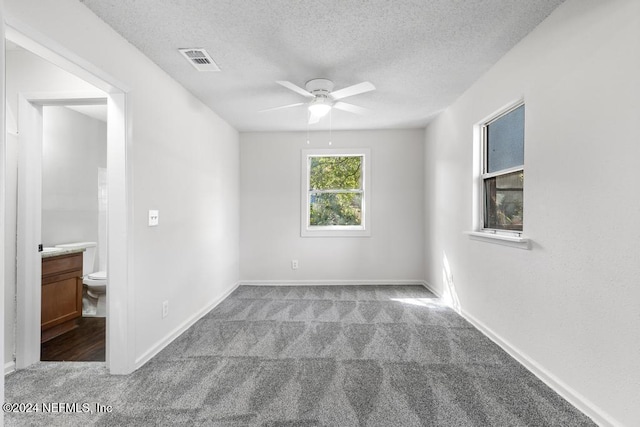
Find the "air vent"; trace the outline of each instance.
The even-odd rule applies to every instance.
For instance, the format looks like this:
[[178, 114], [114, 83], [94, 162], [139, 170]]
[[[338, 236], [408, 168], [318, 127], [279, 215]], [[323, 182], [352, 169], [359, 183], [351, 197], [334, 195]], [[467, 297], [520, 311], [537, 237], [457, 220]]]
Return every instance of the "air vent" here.
[[183, 56], [188, 60], [191, 65], [199, 71], [220, 71], [220, 69], [217, 65], [205, 50], [200, 48], [181, 48], [183, 49], [178, 49]]

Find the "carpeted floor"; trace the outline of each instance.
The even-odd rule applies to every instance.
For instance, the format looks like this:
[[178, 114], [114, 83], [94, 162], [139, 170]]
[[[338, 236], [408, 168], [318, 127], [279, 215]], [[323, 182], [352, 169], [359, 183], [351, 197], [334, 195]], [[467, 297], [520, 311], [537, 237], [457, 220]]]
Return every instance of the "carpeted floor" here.
[[112, 406], [112, 412], [101, 414], [5, 414], [6, 425], [106, 425], [303, 426], [577, 426], [595, 425], [453, 311], [439, 305], [437, 298], [421, 286], [240, 287], [228, 298], [143, 367], [129, 376], [109, 376], [103, 364], [79, 363], [42, 363], [6, 377], [6, 402], [39, 402], [88, 403], [93, 411], [95, 403]]

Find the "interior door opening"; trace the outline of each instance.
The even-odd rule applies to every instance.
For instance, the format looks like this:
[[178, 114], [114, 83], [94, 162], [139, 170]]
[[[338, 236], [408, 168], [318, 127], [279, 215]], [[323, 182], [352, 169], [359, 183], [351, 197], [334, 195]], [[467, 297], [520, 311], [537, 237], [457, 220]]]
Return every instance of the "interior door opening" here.
[[106, 163], [107, 135], [106, 97], [101, 104], [43, 106], [42, 112], [43, 132], [41, 215], [42, 268], [41, 307], [41, 361], [82, 361], [105, 362], [106, 303], [108, 296], [108, 288], [106, 239], [108, 186]]
[[[97, 258], [92, 268], [104, 267], [108, 273], [106, 283], [113, 284], [101, 307], [106, 315], [105, 358], [111, 374], [131, 373], [134, 365], [129, 280], [130, 273], [126, 258], [132, 242], [128, 232], [130, 221], [126, 195], [131, 185], [127, 155], [126, 87], [100, 70], [83, 61], [40, 34], [30, 34], [5, 23], [7, 67], [6, 117], [8, 130], [4, 143], [7, 153], [7, 172], [15, 172], [13, 180], [10, 173], [5, 185], [7, 200], [6, 217], [14, 219], [15, 252], [5, 254], [5, 263], [14, 268], [15, 282], [6, 281], [6, 293], [14, 289], [14, 298], [5, 300], [5, 330], [14, 329], [5, 334], [5, 368], [21, 369], [39, 361], [41, 348], [43, 311], [43, 272], [43, 261], [39, 246], [43, 243], [50, 248], [64, 244], [94, 242], [96, 251], [102, 251], [103, 263]], [[59, 109], [68, 115], [79, 117], [89, 113], [78, 111], [97, 107], [109, 117], [103, 128], [106, 133], [102, 165], [96, 168], [96, 179], [93, 184], [98, 206], [96, 224], [104, 215], [102, 229], [94, 224], [95, 234], [86, 239], [67, 230], [66, 238], [52, 236], [46, 224], [43, 230], [43, 147], [43, 111], [49, 108]], [[70, 262], [58, 278], [60, 283], [49, 294], [60, 295], [61, 289], [67, 292], [64, 310], [69, 310], [73, 302], [80, 300], [84, 272], [78, 272], [77, 263]], [[61, 206], [60, 198], [72, 202], [79, 197], [78, 188], [67, 193], [55, 195], [54, 211]], [[41, 64], [26, 73], [17, 73], [11, 67], [23, 67], [36, 60]], [[68, 320], [63, 313], [53, 311], [47, 314], [61, 324]], [[37, 84], [30, 85], [41, 73], [47, 76]], [[25, 53], [11, 52], [16, 46]], [[15, 62], [10, 64], [11, 56], [20, 57]], [[78, 158], [69, 160], [77, 165]], [[100, 200], [101, 190], [106, 198]], [[6, 223], [9, 232], [12, 224]], [[85, 248], [74, 252], [84, 253]], [[62, 212], [53, 212], [54, 217]]]

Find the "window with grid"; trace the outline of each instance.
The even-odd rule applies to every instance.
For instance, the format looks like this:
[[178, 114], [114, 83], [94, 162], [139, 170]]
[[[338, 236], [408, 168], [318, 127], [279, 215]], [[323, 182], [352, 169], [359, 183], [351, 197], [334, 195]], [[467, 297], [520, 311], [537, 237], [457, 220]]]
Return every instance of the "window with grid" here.
[[303, 204], [303, 220], [302, 235], [361, 235], [367, 232], [366, 221], [367, 207], [366, 183], [367, 179], [366, 166], [366, 153], [346, 150], [305, 150], [303, 157], [305, 177]]
[[525, 108], [524, 104], [520, 104], [504, 112], [482, 125], [483, 153], [482, 184], [483, 188], [483, 226], [484, 230], [523, 232], [523, 195], [524, 173], [524, 118]]

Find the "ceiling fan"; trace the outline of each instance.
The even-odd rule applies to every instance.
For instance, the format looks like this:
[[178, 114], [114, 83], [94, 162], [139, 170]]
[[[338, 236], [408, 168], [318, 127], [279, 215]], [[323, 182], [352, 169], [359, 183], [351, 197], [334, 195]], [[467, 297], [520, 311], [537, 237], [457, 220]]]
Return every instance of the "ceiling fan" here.
[[271, 111], [304, 105], [308, 106], [309, 114], [309, 124], [315, 124], [333, 108], [357, 114], [363, 114], [370, 110], [368, 109], [340, 101], [339, 100], [347, 97], [356, 95], [375, 90], [375, 86], [369, 82], [364, 82], [334, 91], [334, 84], [331, 80], [320, 78], [307, 81], [304, 89], [288, 81], [277, 81], [277, 83], [309, 99], [309, 101], [261, 110], [261, 112]]

